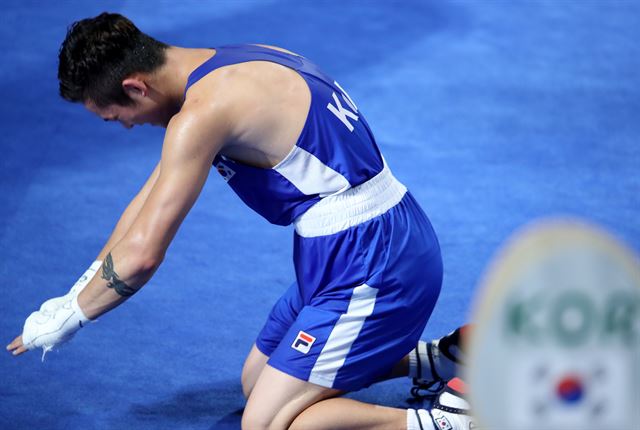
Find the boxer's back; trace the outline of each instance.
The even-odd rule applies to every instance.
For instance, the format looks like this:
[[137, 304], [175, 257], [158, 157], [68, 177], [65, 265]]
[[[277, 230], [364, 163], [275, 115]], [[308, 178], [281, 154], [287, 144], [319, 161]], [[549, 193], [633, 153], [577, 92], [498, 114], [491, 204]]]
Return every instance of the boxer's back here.
[[192, 72], [186, 88], [187, 101], [198, 96], [191, 93], [208, 92], [207, 79], [214, 85], [220, 86], [222, 81], [239, 87], [225, 93], [237, 95], [238, 101], [232, 117], [237, 130], [234, 141], [228, 143], [213, 163], [224, 178], [245, 203], [272, 223], [287, 225], [324, 197], [341, 193], [372, 178], [382, 171], [384, 163], [368, 126], [354, 102], [340, 86], [305, 58], [286, 52], [256, 45], [238, 45], [217, 48], [214, 56]]

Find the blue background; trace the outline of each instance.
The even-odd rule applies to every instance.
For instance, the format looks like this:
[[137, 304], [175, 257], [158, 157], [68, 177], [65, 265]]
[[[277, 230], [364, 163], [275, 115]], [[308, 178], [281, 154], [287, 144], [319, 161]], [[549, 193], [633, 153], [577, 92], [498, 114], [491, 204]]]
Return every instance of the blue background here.
[[[514, 229], [535, 218], [559, 214], [576, 215], [606, 227], [636, 250], [640, 248], [640, 144], [640, 3], [631, 0], [303, 1], [169, 2], [125, 1], [3, 1], [0, 16], [0, 129], [0, 275], [2, 290], [0, 332], [7, 343], [20, 333], [25, 317], [48, 298], [64, 294], [102, 248], [120, 214], [151, 171], [160, 154], [163, 130], [140, 126], [128, 132], [60, 99], [57, 93], [57, 53], [69, 23], [108, 10], [129, 16], [144, 32], [171, 44], [196, 48], [243, 42], [276, 44], [300, 53], [322, 65], [349, 93], [368, 120], [394, 173], [410, 188], [431, 218], [441, 240], [445, 265], [444, 289], [424, 337], [440, 336], [467, 320], [476, 282], [497, 248]], [[139, 294], [77, 335], [74, 340], [41, 364], [38, 351], [17, 358], [0, 354], [0, 428], [95, 429], [193, 429], [238, 428], [243, 400], [239, 381], [242, 362], [273, 303], [292, 281], [291, 228], [272, 227], [242, 204], [214, 171], [208, 184], [179, 232], [156, 276]], [[352, 395], [357, 399], [407, 408], [409, 380], [395, 380]]]

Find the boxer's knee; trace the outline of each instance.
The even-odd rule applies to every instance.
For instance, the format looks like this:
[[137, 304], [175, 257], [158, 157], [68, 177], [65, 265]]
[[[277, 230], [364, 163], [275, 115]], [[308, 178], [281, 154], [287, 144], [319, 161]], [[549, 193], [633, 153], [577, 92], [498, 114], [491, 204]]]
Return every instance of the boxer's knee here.
[[288, 429], [301, 411], [295, 403], [295, 397], [289, 401], [282, 403], [269, 397], [261, 395], [256, 396], [254, 392], [252, 400], [247, 403], [242, 416], [241, 427], [244, 430]]
[[288, 428], [288, 424], [296, 417], [287, 417], [285, 410], [288, 408], [285, 407], [281, 409], [272, 404], [269, 398], [259, 398], [247, 403], [242, 416], [241, 427], [244, 430], [259, 430]]
[[245, 409], [242, 416], [241, 429], [246, 430], [264, 430], [273, 428], [271, 425], [272, 421], [269, 417], [261, 416], [253, 410]]
[[339, 391], [315, 385], [287, 374], [268, 365], [265, 365], [252, 391], [245, 408], [242, 420], [242, 428], [247, 429], [288, 429], [297, 416], [310, 406], [324, 399], [337, 395]]

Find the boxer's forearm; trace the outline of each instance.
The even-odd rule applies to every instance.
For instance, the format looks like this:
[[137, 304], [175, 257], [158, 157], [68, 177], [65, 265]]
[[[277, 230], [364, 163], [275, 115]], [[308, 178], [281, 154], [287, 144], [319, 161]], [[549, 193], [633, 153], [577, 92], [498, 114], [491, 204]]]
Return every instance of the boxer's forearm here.
[[118, 244], [114, 249], [106, 254], [102, 265], [97, 274], [78, 296], [78, 303], [87, 318], [94, 319], [119, 305], [136, 292], [150, 279], [160, 263], [156, 259], [146, 257], [142, 244], [127, 243], [126, 239]]

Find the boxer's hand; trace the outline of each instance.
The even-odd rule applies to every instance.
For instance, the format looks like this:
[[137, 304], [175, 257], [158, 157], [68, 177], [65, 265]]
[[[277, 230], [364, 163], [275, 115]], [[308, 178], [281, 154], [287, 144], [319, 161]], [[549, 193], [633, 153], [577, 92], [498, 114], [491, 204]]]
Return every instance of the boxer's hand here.
[[[27, 346], [24, 345], [23, 338], [24, 333], [13, 340], [6, 348], [10, 352], [14, 355], [19, 355], [32, 348], [41, 347], [49, 351], [53, 346], [69, 340], [77, 330], [76, 323], [81, 327], [87, 320], [84, 314], [77, 305], [77, 296], [88, 284], [102, 265], [102, 261], [98, 260], [93, 262], [87, 271], [79, 278], [66, 295], [50, 299], [43, 303], [37, 312], [32, 313], [25, 324], [29, 341]], [[64, 321], [60, 324], [52, 324], [58, 313], [69, 315], [68, 309], [72, 311], [69, 325]], [[38, 333], [38, 326], [42, 326], [47, 323], [47, 329], [52, 333]], [[35, 341], [34, 336], [42, 339]], [[65, 318], [57, 318], [60, 320]]]
[[[63, 304], [67, 296], [63, 296], [50, 299], [43, 303], [40, 308], [39, 312], [45, 315], [53, 315]], [[5, 348], [15, 356], [16, 356], [21, 354], [29, 350], [23, 345], [22, 335], [19, 335]]]
[[41, 310], [32, 313], [25, 321], [22, 335], [17, 338], [6, 348], [17, 356], [27, 350], [38, 348], [43, 348], [43, 360], [45, 354], [61, 344], [70, 340], [80, 328], [89, 321], [77, 303], [77, 297], [62, 296], [64, 297], [49, 300], [42, 305]]
[[22, 335], [17, 336], [14, 340], [5, 348], [15, 356], [19, 355], [29, 350], [23, 345], [22, 339]]

